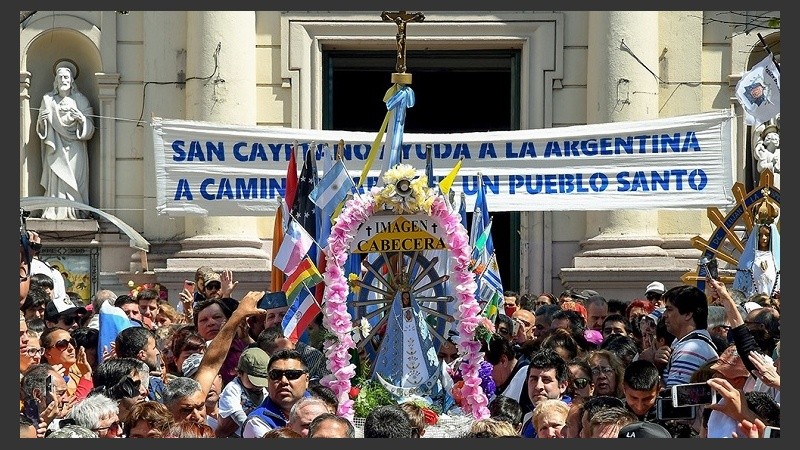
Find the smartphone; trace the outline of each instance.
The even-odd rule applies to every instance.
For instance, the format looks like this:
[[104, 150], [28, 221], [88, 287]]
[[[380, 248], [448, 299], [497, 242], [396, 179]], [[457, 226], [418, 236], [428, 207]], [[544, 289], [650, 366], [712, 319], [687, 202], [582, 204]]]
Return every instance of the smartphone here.
[[51, 400], [51, 394], [53, 393], [54, 389], [54, 385], [52, 375], [48, 375], [46, 380], [45, 389], [45, 404], [49, 404]]
[[717, 259], [712, 255], [711, 257], [705, 256], [698, 261], [698, 265], [706, 268], [706, 274], [715, 280], [719, 280], [718, 265]]
[[671, 398], [665, 397], [661, 397], [657, 399], [657, 420], [694, 420], [696, 415], [696, 408], [692, 406], [674, 407]]
[[288, 302], [285, 291], [280, 291], [273, 292], [267, 293], [259, 300], [257, 304], [258, 308], [266, 310], [280, 308], [288, 307]]
[[195, 283], [193, 281], [185, 280], [184, 285], [184, 289], [187, 290], [190, 294], [194, 294], [195, 287]]
[[780, 428], [778, 427], [767, 426], [764, 430], [764, 434], [763, 437], [766, 438], [780, 438]]
[[717, 403], [716, 392], [711, 386], [706, 383], [689, 383], [672, 386], [672, 402], [674, 406], [688, 406], [713, 404]]

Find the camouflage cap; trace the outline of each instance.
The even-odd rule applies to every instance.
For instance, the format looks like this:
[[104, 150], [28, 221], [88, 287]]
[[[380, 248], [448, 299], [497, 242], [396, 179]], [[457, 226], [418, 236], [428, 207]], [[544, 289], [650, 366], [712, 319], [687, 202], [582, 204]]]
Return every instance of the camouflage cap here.
[[91, 430], [87, 428], [81, 426], [75, 425], [68, 425], [47, 435], [47, 438], [98, 438], [97, 434]]

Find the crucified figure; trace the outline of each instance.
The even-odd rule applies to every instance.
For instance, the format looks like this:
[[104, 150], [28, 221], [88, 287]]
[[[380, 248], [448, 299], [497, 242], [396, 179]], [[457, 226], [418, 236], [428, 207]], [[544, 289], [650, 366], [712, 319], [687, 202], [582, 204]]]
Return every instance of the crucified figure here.
[[380, 15], [383, 21], [387, 21], [395, 22], [398, 28], [398, 32], [396, 36], [397, 44], [397, 60], [395, 69], [396, 73], [406, 73], [406, 26], [408, 22], [420, 22], [424, 20], [424, 13], [418, 12], [412, 14], [405, 11], [391, 12], [385, 11]]

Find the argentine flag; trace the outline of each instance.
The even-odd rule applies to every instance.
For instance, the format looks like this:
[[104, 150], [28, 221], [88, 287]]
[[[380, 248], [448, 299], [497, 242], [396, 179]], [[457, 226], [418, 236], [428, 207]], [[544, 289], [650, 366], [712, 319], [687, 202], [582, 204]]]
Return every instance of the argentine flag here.
[[118, 334], [123, 330], [130, 327], [139, 325], [129, 319], [123, 310], [104, 300], [101, 306], [99, 313], [99, 334], [97, 354], [97, 360], [98, 364], [102, 362], [103, 358], [104, 347], [110, 350], [112, 341], [114, 342]]

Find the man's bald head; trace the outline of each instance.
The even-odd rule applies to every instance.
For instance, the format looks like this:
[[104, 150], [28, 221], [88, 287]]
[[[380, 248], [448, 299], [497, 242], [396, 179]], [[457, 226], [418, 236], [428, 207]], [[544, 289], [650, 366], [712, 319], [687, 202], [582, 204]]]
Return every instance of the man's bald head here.
[[513, 343], [521, 344], [527, 341], [535, 339], [533, 332], [536, 318], [533, 312], [523, 309], [519, 309], [513, 313], [512, 320], [518, 324], [517, 332], [513, 337]]

